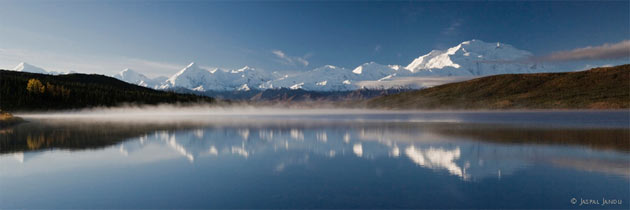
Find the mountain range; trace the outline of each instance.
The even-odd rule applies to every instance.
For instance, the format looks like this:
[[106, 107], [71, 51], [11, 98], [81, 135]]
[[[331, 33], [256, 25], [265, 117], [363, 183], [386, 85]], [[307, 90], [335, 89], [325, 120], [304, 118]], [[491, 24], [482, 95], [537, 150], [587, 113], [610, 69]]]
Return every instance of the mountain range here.
[[[422, 78], [471, 78], [490, 75], [505, 74], [560, 72], [587, 69], [583, 63], [565, 64], [561, 65], [535, 62], [531, 59], [533, 53], [502, 43], [489, 43], [473, 39], [444, 50], [434, 50], [415, 59], [406, 66], [396, 65], [384, 65], [373, 62], [364, 63], [352, 69], [330, 65], [325, 65], [308, 71], [291, 74], [281, 74], [277, 72], [271, 72], [246, 66], [238, 69], [203, 68], [193, 62], [170, 77], [164, 77], [150, 78], [134, 70], [126, 69], [112, 76], [126, 82], [155, 89], [165, 89], [184, 88], [196, 91], [248, 91], [254, 89], [264, 90], [269, 89], [300, 89], [312, 91], [347, 91], [367, 88], [374, 89], [385, 89], [396, 88], [401, 89], [429, 87], [436, 84], [428, 85], [420, 82], [412, 83], [407, 82]], [[56, 72], [48, 72], [43, 69], [22, 62], [13, 70], [37, 73], [64, 74]], [[442, 79], [443, 83], [450, 82], [450, 79]]]

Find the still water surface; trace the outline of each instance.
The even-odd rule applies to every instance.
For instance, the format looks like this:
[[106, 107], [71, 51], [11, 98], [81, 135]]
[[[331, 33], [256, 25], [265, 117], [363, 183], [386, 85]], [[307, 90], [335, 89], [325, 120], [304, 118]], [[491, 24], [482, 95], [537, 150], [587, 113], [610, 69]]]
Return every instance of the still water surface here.
[[[419, 113], [374, 113], [232, 116], [187, 116], [182, 120], [122, 120], [25, 116], [30, 122], [0, 130], [0, 208], [301, 208], [627, 208], [630, 202], [630, 112], [489, 112]], [[603, 200], [620, 200], [622, 204], [605, 204]], [[582, 200], [596, 200], [598, 204], [589, 203], [579, 206]]]

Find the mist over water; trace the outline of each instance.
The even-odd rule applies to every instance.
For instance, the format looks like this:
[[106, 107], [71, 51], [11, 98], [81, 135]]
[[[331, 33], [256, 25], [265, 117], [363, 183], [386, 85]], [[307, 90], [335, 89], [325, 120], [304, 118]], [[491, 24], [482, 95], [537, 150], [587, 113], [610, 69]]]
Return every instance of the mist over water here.
[[350, 114], [385, 113], [390, 113], [395, 111], [365, 110], [367, 109], [321, 108], [318, 109], [306, 107], [260, 106], [247, 105], [227, 106], [201, 105], [186, 105], [182, 106], [174, 105], [160, 105], [156, 106], [125, 106], [102, 108], [92, 108], [76, 110], [55, 112], [29, 113], [18, 114], [25, 117], [45, 118], [43, 117], [54, 118], [92, 116], [100, 117], [153, 116], [195, 116], [199, 115], [208, 116], [220, 116], [224, 115], [228, 116], [249, 115], [295, 115]]
[[[19, 113], [15, 115], [28, 119], [38, 120], [42, 119], [96, 121], [109, 121], [132, 122], [138, 123], [149, 122], [173, 123], [182, 122], [213, 123], [231, 121], [243, 121], [262, 120], [266, 121], [285, 120], [296, 120], [306, 117], [309, 121], [316, 120], [334, 119], [337, 120], [364, 120], [362, 116], [374, 116], [390, 114], [397, 114], [408, 113], [401, 111], [369, 110], [366, 109], [322, 108], [317, 109], [305, 107], [293, 107], [271, 106], [260, 107], [243, 105], [239, 106], [221, 106], [199, 105], [194, 106], [161, 105], [157, 106], [131, 106], [104, 108], [96, 108], [56, 112], [28, 113]], [[355, 118], [345, 119], [340, 116], [355, 116]], [[452, 121], [452, 119], [443, 119], [440, 121]], [[377, 117], [371, 120], [378, 120]]]
[[514, 124], [521, 126], [582, 127], [607, 127], [626, 128], [630, 126], [630, 111], [625, 110], [603, 111], [581, 110], [554, 111], [520, 110], [490, 111], [482, 111], [416, 110], [388, 110], [366, 109], [336, 108], [317, 108], [294, 106], [288, 107], [280, 105], [274, 106], [258, 106], [248, 105], [226, 106], [198, 105], [159, 105], [155, 106], [126, 106], [102, 108], [94, 108], [65, 111], [33, 113], [17, 113], [16, 115], [26, 119], [37, 120], [48, 119], [61, 120], [102, 121], [148, 123], [179, 123], [184, 122], [207, 123], [233, 123], [258, 121], [263, 122], [296, 121], [303, 123], [310, 122], [375, 122], [458, 123]]

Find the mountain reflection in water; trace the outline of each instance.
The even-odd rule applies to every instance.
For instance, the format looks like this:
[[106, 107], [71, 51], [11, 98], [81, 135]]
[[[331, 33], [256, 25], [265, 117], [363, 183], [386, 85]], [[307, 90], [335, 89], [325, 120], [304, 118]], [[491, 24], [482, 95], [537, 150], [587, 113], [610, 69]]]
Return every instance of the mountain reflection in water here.
[[165, 147], [194, 164], [197, 159], [224, 156], [238, 156], [245, 159], [285, 152], [298, 152], [307, 155], [296, 160], [289, 158], [278, 162], [272, 170], [281, 171], [290, 165], [308, 162], [308, 155], [317, 155], [331, 158], [350, 155], [365, 159], [394, 158], [406, 158], [417, 166], [458, 177], [466, 181], [505, 176], [531, 164], [547, 164], [579, 170], [597, 172], [630, 178], [628, 147], [629, 129], [617, 128], [588, 129], [582, 128], [544, 128], [456, 123], [359, 122], [268, 122], [254, 121], [237, 124], [231, 123], [162, 123], [75, 122], [52, 120], [33, 120], [35, 121], [0, 131], [0, 153], [2, 158], [12, 157], [23, 163], [50, 150], [89, 150], [117, 147], [123, 156], [139, 155], [150, 160], [151, 154], [144, 150], [149, 146]]

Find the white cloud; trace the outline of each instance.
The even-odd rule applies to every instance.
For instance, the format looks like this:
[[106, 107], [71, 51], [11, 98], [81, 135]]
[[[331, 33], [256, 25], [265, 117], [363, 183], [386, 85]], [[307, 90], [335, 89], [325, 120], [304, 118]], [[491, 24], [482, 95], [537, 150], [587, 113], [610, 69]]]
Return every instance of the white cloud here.
[[630, 58], [630, 40], [625, 40], [618, 43], [610, 44], [606, 44], [594, 47], [590, 46], [582, 48], [578, 48], [573, 50], [567, 51], [563, 51], [555, 52], [543, 57], [539, 58], [539, 60], [550, 61], [560, 61], [583, 60], [588, 60], [611, 59], [626, 59]]
[[308, 66], [309, 64], [309, 63], [306, 59], [299, 57], [297, 57], [296, 60], [298, 62], [305, 66]]
[[272, 53], [276, 55], [277, 57], [285, 59], [283, 58], [286, 58], [286, 55], [284, 54], [285, 53], [279, 50], [272, 50]]
[[278, 59], [279, 58], [278, 62], [282, 63], [282, 64], [295, 66], [297, 64], [304, 65], [302, 66], [307, 66], [309, 65], [309, 61], [305, 59], [311, 56], [308, 54], [302, 57], [296, 56], [290, 56], [280, 50], [272, 50], [271, 53], [275, 55]]

